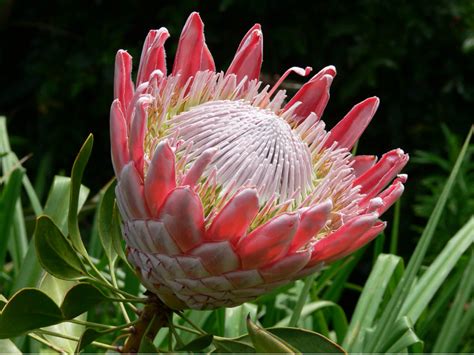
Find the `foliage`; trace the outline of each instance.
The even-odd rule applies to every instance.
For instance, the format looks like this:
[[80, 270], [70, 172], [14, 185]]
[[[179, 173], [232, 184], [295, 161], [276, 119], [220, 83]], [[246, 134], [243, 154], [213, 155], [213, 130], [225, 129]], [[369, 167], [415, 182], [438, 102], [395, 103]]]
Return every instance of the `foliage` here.
[[[356, 267], [363, 251], [330, 265], [303, 281], [298, 281], [257, 300], [234, 308], [211, 311], [196, 311], [172, 312], [169, 326], [160, 330], [154, 338], [143, 337], [139, 348], [140, 352], [171, 351], [191, 352], [202, 351], [233, 352], [324, 352], [328, 353], [363, 352], [410, 352], [431, 351], [454, 352], [468, 349], [462, 340], [472, 323], [473, 315], [472, 308], [474, 255], [472, 249], [474, 238], [474, 218], [469, 219], [430, 262], [423, 261], [448, 203], [450, 194], [460, 179], [463, 159], [466, 159], [471, 132], [459, 154], [414, 252], [406, 267], [401, 256], [376, 252], [374, 264], [364, 287], [348, 284], [347, 277]], [[84, 238], [83, 217], [78, 213], [87, 206], [88, 189], [81, 185], [81, 179], [92, 149], [92, 136], [86, 140], [73, 166], [71, 177], [57, 177], [51, 188], [45, 206], [35, 205], [36, 225], [31, 241], [25, 223], [24, 205], [37, 204], [37, 199], [15, 155], [10, 149], [3, 118], [0, 144], [5, 150], [0, 206], [20, 206], [12, 212], [18, 216], [12, 219], [5, 212], [1, 213], [0, 225], [10, 218], [9, 237], [1, 240], [6, 256], [2, 274], [0, 329], [0, 349], [7, 351], [38, 351], [45, 347], [61, 352], [106, 350], [119, 351], [125, 337], [131, 334], [130, 327], [139, 327], [139, 311], [150, 300], [142, 296], [144, 289], [138, 286], [122, 250], [119, 222], [113, 197], [114, 183], [110, 183], [90, 200], [96, 210], [92, 229], [86, 228], [89, 238]], [[338, 303], [340, 296], [354, 288], [360, 292], [354, 314], [346, 313]], [[29, 203], [23, 202], [17, 179], [27, 193]], [[17, 247], [24, 236], [27, 242], [21, 253]], [[442, 320], [445, 324], [441, 329], [433, 319]], [[89, 251], [93, 246], [96, 250], [93, 257]]]

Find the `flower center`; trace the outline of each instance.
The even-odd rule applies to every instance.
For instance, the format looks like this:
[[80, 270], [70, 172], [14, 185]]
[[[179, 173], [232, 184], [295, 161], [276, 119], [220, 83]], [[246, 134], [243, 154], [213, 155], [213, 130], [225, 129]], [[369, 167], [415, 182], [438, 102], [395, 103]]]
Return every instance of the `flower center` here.
[[[301, 200], [307, 190], [312, 188], [313, 174], [310, 151], [307, 145], [286, 121], [270, 110], [257, 107], [245, 101], [217, 100], [198, 105], [183, 113], [176, 115], [169, 121], [170, 127], [169, 133], [183, 140], [178, 152], [186, 155], [186, 162], [191, 163], [205, 151], [211, 148], [218, 148], [210, 167], [216, 170], [216, 181], [225, 191], [238, 189], [243, 186], [256, 186], [262, 202], [275, 198], [280, 202], [292, 199]], [[209, 176], [211, 168], [205, 174]]]

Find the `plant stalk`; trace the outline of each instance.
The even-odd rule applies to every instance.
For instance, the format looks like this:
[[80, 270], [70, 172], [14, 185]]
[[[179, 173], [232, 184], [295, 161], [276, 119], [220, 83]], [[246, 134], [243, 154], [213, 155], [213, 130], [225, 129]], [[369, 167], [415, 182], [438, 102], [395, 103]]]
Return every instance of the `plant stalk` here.
[[123, 353], [138, 353], [142, 341], [144, 337], [148, 338], [152, 343], [159, 330], [163, 327], [167, 327], [171, 319], [172, 314], [172, 310], [167, 307], [156, 295], [149, 293], [147, 302], [145, 305], [137, 322], [133, 327], [133, 331], [127, 339], [121, 351]]

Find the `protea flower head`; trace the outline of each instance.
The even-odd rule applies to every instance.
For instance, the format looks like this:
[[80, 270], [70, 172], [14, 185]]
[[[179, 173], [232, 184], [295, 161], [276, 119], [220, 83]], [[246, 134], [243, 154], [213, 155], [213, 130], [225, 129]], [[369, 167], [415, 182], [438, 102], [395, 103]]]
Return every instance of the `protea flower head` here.
[[312, 68], [290, 68], [273, 87], [265, 86], [259, 81], [262, 59], [263, 39], [260, 25], [256, 24], [246, 33], [227, 72], [216, 72], [214, 61], [205, 42], [201, 17], [193, 12], [184, 26], [171, 73], [167, 73], [164, 45], [170, 33], [164, 28], [150, 31], [144, 44], [135, 84], [131, 81], [132, 59], [126, 51], [119, 50], [116, 57], [114, 95], [111, 111], [111, 145], [113, 165], [117, 179], [116, 196], [122, 219], [129, 261], [134, 265], [143, 284], [171, 308], [209, 309], [241, 304], [290, 281], [312, 273], [323, 265], [348, 255], [376, 237], [387, 225], [378, 219], [402, 194], [406, 175], [397, 175], [407, 162], [409, 156], [400, 149], [390, 151], [377, 160], [375, 156], [353, 156], [350, 151], [376, 112], [379, 102], [378, 97], [371, 97], [354, 106], [335, 127], [327, 131], [321, 117], [329, 99], [329, 89], [337, 71], [333, 66], [326, 67], [315, 75], [287, 102], [285, 92], [277, 88], [289, 73], [307, 76]]

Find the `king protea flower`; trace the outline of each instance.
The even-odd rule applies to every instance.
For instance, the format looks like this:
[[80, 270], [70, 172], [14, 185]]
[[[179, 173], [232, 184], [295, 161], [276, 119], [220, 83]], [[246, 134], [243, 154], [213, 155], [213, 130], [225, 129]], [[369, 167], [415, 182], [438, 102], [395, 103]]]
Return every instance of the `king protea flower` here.
[[329, 89], [337, 71], [331, 65], [314, 75], [288, 102], [284, 91], [277, 88], [289, 73], [307, 76], [312, 68], [290, 68], [273, 87], [263, 85], [259, 80], [262, 58], [263, 39], [260, 25], [253, 26], [244, 37], [227, 72], [216, 72], [214, 61], [205, 42], [201, 17], [192, 12], [182, 31], [171, 73], [167, 73], [164, 44], [169, 36], [167, 29], [151, 30], [145, 40], [135, 84], [131, 80], [132, 59], [126, 51], [119, 50], [116, 57], [114, 95], [111, 111], [111, 141], [113, 165], [118, 182], [116, 189], [117, 202], [123, 221], [123, 232], [127, 247], [128, 258], [145, 286], [171, 308], [209, 309], [241, 304], [288, 282], [312, 273], [323, 265], [348, 255], [374, 239], [387, 225], [378, 219], [402, 194], [407, 175], [397, 175], [407, 162], [409, 156], [400, 149], [390, 151], [377, 160], [376, 156], [353, 156], [350, 151], [373, 117], [379, 104], [378, 97], [371, 97], [354, 106], [335, 127], [327, 131], [321, 117], [329, 99]]

